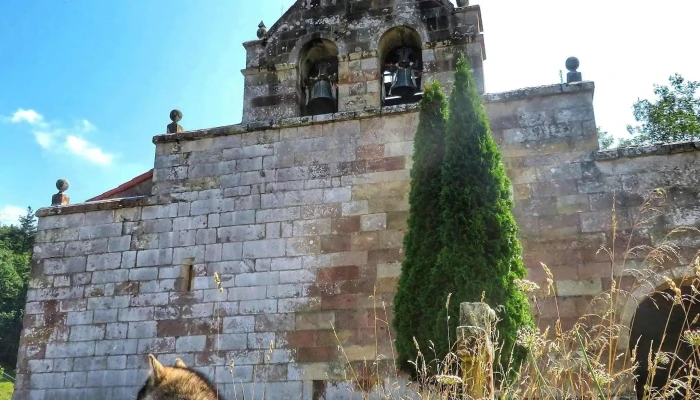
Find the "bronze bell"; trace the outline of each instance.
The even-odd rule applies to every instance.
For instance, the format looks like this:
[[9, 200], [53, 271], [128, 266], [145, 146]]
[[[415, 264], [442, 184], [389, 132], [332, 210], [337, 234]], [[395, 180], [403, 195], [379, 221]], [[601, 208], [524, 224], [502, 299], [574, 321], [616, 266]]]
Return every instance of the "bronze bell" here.
[[412, 68], [401, 68], [399, 67], [395, 73], [392, 80], [392, 85], [390, 89], [390, 95], [393, 96], [408, 97], [412, 96], [417, 92], [418, 88], [416, 84], [414, 72]]
[[308, 104], [307, 102], [308, 112], [311, 115], [315, 115], [331, 113], [335, 112], [336, 107], [335, 98], [333, 94], [332, 85], [331, 81], [335, 79], [335, 74], [329, 74], [330, 63], [325, 62], [321, 62], [316, 65], [318, 71], [317, 76], [309, 80], [311, 84]]
[[308, 109], [310, 113], [314, 115], [332, 113], [335, 111], [335, 100], [333, 96], [331, 83], [327, 80], [317, 80], [311, 88], [310, 98], [308, 102]]

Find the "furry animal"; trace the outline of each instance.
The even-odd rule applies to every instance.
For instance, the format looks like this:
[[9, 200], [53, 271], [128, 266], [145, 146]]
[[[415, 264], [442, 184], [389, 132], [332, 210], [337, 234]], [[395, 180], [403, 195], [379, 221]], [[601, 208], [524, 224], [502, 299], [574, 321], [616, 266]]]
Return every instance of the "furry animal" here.
[[150, 373], [149, 377], [138, 393], [137, 400], [224, 400], [218, 393], [216, 388], [210, 380], [201, 373], [186, 366], [184, 362], [178, 358], [175, 362], [174, 366], [164, 366], [151, 354], [149, 354], [150, 369]]

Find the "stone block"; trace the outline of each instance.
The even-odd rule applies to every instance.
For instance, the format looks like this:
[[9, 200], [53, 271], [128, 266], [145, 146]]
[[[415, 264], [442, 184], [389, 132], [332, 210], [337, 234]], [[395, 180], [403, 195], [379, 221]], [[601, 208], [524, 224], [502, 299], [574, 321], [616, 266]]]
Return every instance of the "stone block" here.
[[137, 267], [149, 266], [168, 265], [173, 262], [173, 249], [159, 249], [157, 250], [144, 250], [138, 251], [137, 255], [136, 264]]
[[242, 257], [243, 244], [239, 242], [235, 243], [223, 243], [221, 253], [221, 260], [240, 260]]
[[143, 321], [153, 320], [154, 314], [154, 308], [150, 306], [146, 307], [133, 307], [120, 309], [118, 316], [118, 321], [122, 322]]
[[331, 219], [320, 219], [318, 220], [302, 220], [293, 222], [293, 236], [311, 236], [326, 235], [330, 234], [331, 230]]
[[243, 243], [243, 258], [268, 258], [281, 257], [285, 255], [285, 239], [265, 239], [267, 240], [247, 241]]
[[561, 196], [557, 198], [557, 214], [570, 214], [582, 212], [586, 212], [590, 210], [589, 196], [584, 194], [582, 195], [577, 195]]
[[218, 242], [241, 242], [258, 240], [265, 238], [265, 225], [261, 224], [257, 225], [240, 225], [223, 227], [217, 229], [217, 234]]
[[113, 237], [109, 238], [108, 245], [108, 252], [120, 252], [130, 250], [131, 236], [120, 236], [118, 237]]
[[306, 206], [301, 206], [301, 219], [322, 219], [340, 217], [341, 215], [341, 208], [340, 204], [335, 203], [333, 204], [326, 204]]
[[280, 272], [274, 271], [269, 272], [263, 272], [245, 273], [237, 275], [235, 279], [236, 281], [236, 287], [253, 286], [260, 286], [273, 285], [279, 283], [279, 276]]
[[116, 322], [118, 318], [118, 309], [95, 309], [93, 316], [93, 323], [105, 323]]
[[42, 373], [38, 374], [31, 374], [30, 381], [29, 385], [31, 389], [52, 389], [63, 388], [65, 384], [65, 373]]
[[206, 342], [206, 336], [200, 335], [195, 336], [189, 336], [181, 337], [177, 338], [176, 343], [176, 351], [179, 353], [196, 352], [205, 350]]
[[[40, 217], [37, 222], [37, 229], [41, 231], [42, 230], [66, 228], [78, 227], [83, 226], [85, 219], [85, 213], [78, 213], [74, 214], [69, 214]], [[114, 222], [110, 219], [108, 220], [101, 223], [104, 223]]]
[[98, 225], [91, 227], [90, 235], [90, 239], [94, 239], [114, 237], [122, 235], [122, 223], [120, 222], [118, 223], [112, 223], [108, 224]]
[[28, 360], [28, 367], [29, 371], [33, 374], [38, 374], [45, 373], [53, 371], [53, 360]]
[[123, 355], [118, 355], [120, 356], [111, 356], [107, 357], [107, 368], [111, 370], [117, 370], [124, 369], [126, 368], [127, 356]]
[[592, 277], [594, 278], [580, 279], [575, 281], [569, 280], [562, 280], [556, 281], [556, 288], [558, 296], [577, 296], [590, 295], [595, 296], [600, 294], [603, 290], [601, 279], [598, 277]]
[[220, 213], [219, 222], [220, 227], [235, 225], [240, 225], [255, 224], [255, 210], [246, 210], [244, 211], [237, 211], [224, 213]]
[[45, 358], [65, 358], [88, 357], [95, 354], [96, 342], [59, 343], [48, 343], [46, 346]]
[[360, 220], [361, 230], [364, 231], [374, 231], [386, 229], [386, 213], [380, 214], [362, 215]]
[[286, 221], [291, 221], [299, 219], [301, 215], [301, 209], [298, 207], [289, 207], [285, 208], [278, 209], [256, 210], [256, 223], [264, 223]]
[[71, 327], [70, 332], [69, 338], [70, 342], [78, 342], [99, 340], [104, 338], [105, 334], [105, 325], [80, 325]]
[[48, 275], [61, 274], [72, 274], [86, 271], [87, 257], [83, 256], [76, 257], [72, 257], [52, 259], [47, 259], [43, 261], [43, 272]]
[[137, 322], [130, 322], [128, 325], [128, 330], [127, 337], [131, 339], [136, 338], [148, 338], [155, 337], [157, 332], [157, 325], [156, 321], [141, 321]]
[[335, 315], [333, 312], [323, 311], [319, 311], [313, 312], [296, 313], [295, 318], [295, 326], [297, 330], [308, 330], [333, 329], [335, 322]]
[[240, 301], [239, 307], [239, 312], [242, 314], [268, 314], [277, 312], [277, 300], [265, 299], [267, 300], [244, 300]]
[[240, 334], [223, 334], [214, 336], [214, 349], [227, 351], [230, 350], [241, 350], [246, 349], [247, 345], [247, 335], [244, 333]]
[[293, 238], [286, 239], [286, 256], [299, 256], [312, 254], [316, 254], [320, 252], [320, 241], [319, 237], [315, 236], [309, 236], [305, 237], [301, 237]]
[[335, 188], [325, 189], [323, 192], [323, 203], [336, 203], [349, 202], [352, 197], [352, 189], [349, 187], [339, 187]]
[[128, 270], [118, 269], [120, 270], [102, 271], [96, 271], [92, 273], [92, 278], [91, 282], [94, 284], [109, 283], [113, 283], [126, 281], [128, 278], [129, 272]]
[[86, 271], [107, 270], [119, 269], [121, 265], [121, 253], [109, 253], [105, 254], [92, 254], [87, 257]]

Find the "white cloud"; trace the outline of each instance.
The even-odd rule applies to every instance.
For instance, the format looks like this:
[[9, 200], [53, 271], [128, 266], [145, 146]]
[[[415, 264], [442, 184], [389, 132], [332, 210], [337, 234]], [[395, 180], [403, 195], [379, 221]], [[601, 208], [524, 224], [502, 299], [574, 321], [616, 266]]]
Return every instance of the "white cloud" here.
[[31, 109], [27, 110], [19, 108], [13, 115], [10, 120], [14, 123], [24, 122], [28, 122], [30, 124], [40, 124], [43, 120], [43, 116], [34, 110]]
[[93, 131], [96, 130], [96, 127], [91, 123], [87, 120], [83, 119], [82, 122], [82, 129], [84, 133], [88, 133]]
[[68, 150], [77, 155], [89, 160], [94, 163], [102, 165], [110, 165], [114, 156], [106, 153], [98, 147], [91, 143], [79, 137], [70, 135], [66, 137], [65, 144]]
[[18, 224], [18, 220], [20, 216], [24, 216], [27, 212], [26, 208], [10, 205], [6, 205], [0, 209], [0, 225], [5, 225]]
[[45, 149], [49, 149], [52, 145], [54, 141], [53, 135], [51, 133], [39, 131], [35, 131], [34, 134], [36, 142], [43, 148]]
[[91, 122], [86, 119], [81, 120], [68, 129], [61, 127], [59, 123], [46, 121], [42, 115], [36, 111], [31, 109], [19, 109], [10, 117], [0, 117], [0, 121], [4, 120], [13, 123], [18, 123], [25, 122], [30, 125], [36, 142], [39, 146], [48, 151], [59, 153], [63, 153], [67, 152], [84, 159], [94, 164], [106, 166], [111, 164], [115, 156], [103, 150], [98, 146], [84, 138], [84, 136], [98, 130]]

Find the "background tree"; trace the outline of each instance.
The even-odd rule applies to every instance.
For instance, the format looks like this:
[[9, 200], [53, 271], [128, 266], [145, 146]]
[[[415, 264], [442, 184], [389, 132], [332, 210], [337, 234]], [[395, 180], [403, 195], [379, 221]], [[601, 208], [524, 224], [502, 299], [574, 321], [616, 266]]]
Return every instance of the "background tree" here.
[[427, 351], [432, 332], [431, 319], [437, 310], [425, 308], [430, 303], [424, 297], [436, 295], [424, 289], [426, 279], [435, 265], [442, 245], [438, 234], [441, 210], [439, 204], [442, 180], [440, 179], [444, 150], [444, 140], [446, 121], [447, 101], [439, 83], [433, 81], [425, 87], [420, 106], [419, 122], [414, 141], [413, 165], [411, 171], [411, 186], [409, 194], [409, 206], [408, 227], [404, 240], [405, 257], [403, 263], [397, 292], [394, 301], [396, 344], [399, 365], [406, 373], [415, 374], [416, 370], [408, 361], [416, 359], [417, 351], [413, 341], [414, 336], [425, 354]]
[[[462, 55], [457, 63], [454, 87], [449, 100], [449, 115], [446, 132], [445, 153], [441, 174], [442, 186], [440, 201], [442, 215], [439, 232], [443, 246], [436, 265], [432, 268], [429, 284], [424, 290], [429, 295], [425, 308], [434, 314], [432, 339], [440, 360], [449, 350], [448, 333], [453, 336], [459, 321], [459, 305], [463, 302], [478, 302], [485, 295], [485, 302], [498, 311], [498, 330], [503, 350], [499, 355], [504, 366], [508, 364], [513, 348], [516, 367], [525, 355], [524, 349], [514, 346], [518, 329], [533, 325], [529, 304], [525, 296], [516, 287], [513, 280], [527, 276], [522, 261], [522, 248], [517, 236], [518, 230], [512, 211], [510, 184], [500, 153], [490, 131], [489, 121], [471, 73], [468, 61]], [[453, 293], [448, 307], [444, 307], [448, 293]]]
[[608, 149], [614, 146], [614, 139], [610, 133], [606, 131], [602, 131], [601, 127], [599, 125], [597, 128], [598, 133], [599, 145], [600, 149]]
[[640, 125], [636, 126], [628, 125], [627, 129], [633, 138], [620, 140], [620, 146], [635, 146], [661, 142], [665, 143], [698, 139], [700, 135], [700, 98], [696, 97], [696, 91], [700, 86], [700, 82], [694, 81], [686, 81], [680, 74], [675, 74], [669, 78], [670, 86], [654, 85], [654, 94], [659, 98], [653, 102], [646, 100], [639, 100], [633, 105], [635, 119]]
[[4, 365], [11, 372], [15, 366], [24, 313], [25, 302], [29, 277], [31, 253], [36, 233], [36, 219], [31, 207], [27, 207], [27, 214], [19, 219], [19, 225], [0, 226], [0, 366]]

